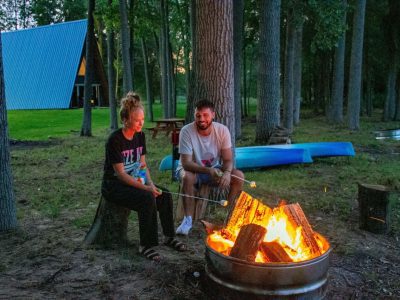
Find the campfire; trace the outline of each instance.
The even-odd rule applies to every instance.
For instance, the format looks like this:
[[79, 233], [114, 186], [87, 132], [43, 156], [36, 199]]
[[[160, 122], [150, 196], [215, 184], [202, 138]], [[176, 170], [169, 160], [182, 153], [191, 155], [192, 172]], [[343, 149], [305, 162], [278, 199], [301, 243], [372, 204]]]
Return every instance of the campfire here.
[[271, 263], [286, 263], [301, 262], [313, 259], [322, 255], [329, 249], [329, 244], [323, 236], [313, 231], [302, 209], [298, 203], [290, 204], [282, 204], [275, 208], [271, 208], [242, 191], [228, 218], [225, 228], [218, 230], [214, 230], [213, 233], [209, 234], [206, 241], [209, 247], [221, 254], [254, 263], [266, 264]]

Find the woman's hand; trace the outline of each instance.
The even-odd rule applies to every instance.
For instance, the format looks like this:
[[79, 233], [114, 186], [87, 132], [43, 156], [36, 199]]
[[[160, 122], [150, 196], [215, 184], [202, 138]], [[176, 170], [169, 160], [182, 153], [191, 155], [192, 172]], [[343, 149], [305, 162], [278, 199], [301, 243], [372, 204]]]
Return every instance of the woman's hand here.
[[153, 196], [156, 197], [162, 194], [162, 191], [155, 186], [154, 183], [150, 182], [152, 183], [149, 183], [148, 188], [149, 186], [149, 191], [153, 193], [151, 194], [155, 195]]

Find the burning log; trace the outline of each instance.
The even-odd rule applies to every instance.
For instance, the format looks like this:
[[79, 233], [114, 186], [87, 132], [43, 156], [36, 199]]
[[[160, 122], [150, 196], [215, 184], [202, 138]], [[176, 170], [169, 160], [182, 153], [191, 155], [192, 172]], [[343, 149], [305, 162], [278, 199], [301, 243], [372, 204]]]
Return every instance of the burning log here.
[[272, 214], [272, 209], [262, 203], [258, 200], [253, 198], [248, 194], [244, 192], [242, 192], [237, 200], [228, 217], [226, 225], [226, 230], [224, 230], [225, 237], [234, 239], [241, 227], [251, 223], [259, 225], [265, 227], [269, 219]]
[[288, 255], [282, 246], [277, 242], [262, 242], [260, 246], [259, 250], [261, 253], [264, 260], [264, 262], [292, 262], [292, 260]]
[[267, 230], [262, 226], [254, 224], [243, 225], [240, 230], [239, 234], [231, 251], [230, 256], [251, 262], [255, 261], [258, 249], [265, 235]]
[[287, 215], [289, 223], [295, 228], [302, 226], [302, 233], [303, 241], [309, 248], [313, 256], [317, 256], [322, 254], [318, 245], [315, 239], [313, 230], [312, 229], [302, 209], [298, 203], [294, 203], [296, 204], [291, 204], [280, 207], [279, 209], [283, 209], [284, 213]]

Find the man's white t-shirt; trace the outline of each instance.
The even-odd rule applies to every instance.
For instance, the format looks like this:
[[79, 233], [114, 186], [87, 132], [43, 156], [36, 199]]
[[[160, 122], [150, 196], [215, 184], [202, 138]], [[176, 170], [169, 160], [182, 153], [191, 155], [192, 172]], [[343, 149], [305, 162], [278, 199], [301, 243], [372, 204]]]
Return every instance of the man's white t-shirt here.
[[[206, 136], [201, 136], [197, 131], [195, 123], [193, 122], [186, 125], [180, 130], [179, 147], [179, 153], [193, 155], [193, 161], [205, 167], [215, 167], [221, 163], [221, 150], [230, 149], [232, 146], [230, 133], [227, 127], [221, 123], [213, 122], [212, 125], [212, 129], [210, 135]], [[181, 161], [180, 160], [177, 169], [178, 170], [182, 169]]]

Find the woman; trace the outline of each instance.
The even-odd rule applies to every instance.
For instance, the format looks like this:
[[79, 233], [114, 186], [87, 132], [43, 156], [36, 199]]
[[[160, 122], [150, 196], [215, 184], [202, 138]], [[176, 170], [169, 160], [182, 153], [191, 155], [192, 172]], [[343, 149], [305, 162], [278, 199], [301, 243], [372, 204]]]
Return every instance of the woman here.
[[165, 239], [164, 244], [178, 251], [186, 251], [186, 245], [175, 238], [173, 218], [173, 206], [171, 194], [166, 193], [162, 193], [162, 190], [156, 187], [151, 178], [150, 173], [146, 166], [145, 153], [146, 155], [146, 146], [145, 135], [142, 131], [144, 120], [144, 109], [142, 104], [138, 95], [130, 92], [121, 101], [120, 116], [123, 127], [115, 131], [110, 135], [106, 144], [106, 153], [102, 186], [102, 193], [106, 200], [116, 203], [118, 205], [134, 210], [138, 212], [140, 241], [139, 252], [145, 257], [154, 261], [160, 261], [161, 257], [154, 247], [158, 245], [157, 209], [158, 211]]

